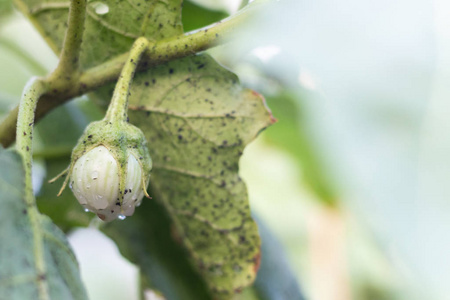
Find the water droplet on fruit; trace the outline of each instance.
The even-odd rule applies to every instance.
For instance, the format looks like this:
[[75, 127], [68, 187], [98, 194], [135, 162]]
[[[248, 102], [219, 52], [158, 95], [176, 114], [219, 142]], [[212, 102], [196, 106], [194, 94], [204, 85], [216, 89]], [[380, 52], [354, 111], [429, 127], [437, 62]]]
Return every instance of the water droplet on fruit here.
[[92, 174], [92, 179], [95, 180], [98, 178], [98, 172], [96, 171], [95, 170]]
[[119, 214], [118, 217], [118, 219], [123, 220], [127, 219], [126, 218], [126, 216], [122, 214]]

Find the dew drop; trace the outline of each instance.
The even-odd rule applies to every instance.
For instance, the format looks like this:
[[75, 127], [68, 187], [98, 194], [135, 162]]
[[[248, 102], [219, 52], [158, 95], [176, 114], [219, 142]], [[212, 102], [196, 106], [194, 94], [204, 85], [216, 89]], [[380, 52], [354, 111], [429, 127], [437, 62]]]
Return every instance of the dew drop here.
[[73, 189], [73, 182], [72, 180], [69, 184], [70, 189]]
[[118, 217], [118, 219], [123, 220], [127, 219], [126, 218], [126, 216], [122, 214], [119, 214]]
[[108, 13], [109, 12], [109, 8], [106, 4], [100, 3], [102, 4], [98, 6], [95, 10], [95, 12], [99, 15], [103, 15]]
[[98, 172], [96, 171], [95, 170], [92, 174], [92, 179], [95, 180], [98, 178]]
[[86, 212], [89, 212], [89, 209], [88, 208], [84, 208], [85, 213]]

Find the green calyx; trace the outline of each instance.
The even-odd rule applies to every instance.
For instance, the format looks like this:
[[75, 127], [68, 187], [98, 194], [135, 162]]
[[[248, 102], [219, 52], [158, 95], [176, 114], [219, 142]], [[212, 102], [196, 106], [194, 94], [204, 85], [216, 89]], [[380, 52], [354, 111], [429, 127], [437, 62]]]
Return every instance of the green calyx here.
[[134, 125], [124, 122], [111, 122], [108, 120], [104, 119], [100, 121], [92, 122], [86, 129], [72, 153], [71, 166], [84, 154], [90, 150], [98, 146], [105, 146], [115, 158], [119, 165], [121, 179], [126, 178], [126, 166], [128, 157], [131, 153], [138, 160], [143, 170], [143, 174], [147, 174], [146, 182], [148, 183], [152, 166], [152, 161], [147, 146], [147, 142], [141, 130]]

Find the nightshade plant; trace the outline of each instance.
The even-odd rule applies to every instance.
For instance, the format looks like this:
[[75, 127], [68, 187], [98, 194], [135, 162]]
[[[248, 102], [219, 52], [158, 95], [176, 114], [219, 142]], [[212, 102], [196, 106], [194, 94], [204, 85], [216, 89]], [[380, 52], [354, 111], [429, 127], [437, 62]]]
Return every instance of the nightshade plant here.
[[11, 111], [0, 126], [0, 141], [6, 148], [16, 140], [15, 149], [0, 149], [0, 166], [2, 170], [14, 170], [9, 174], [1, 173], [0, 246], [0, 299], [88, 299], [80, 279], [78, 265], [63, 233], [55, 224], [65, 231], [77, 226], [86, 226], [93, 215], [84, 213], [81, 206], [59, 201], [56, 208], [42, 196], [36, 202], [31, 181], [33, 127], [46, 113], [74, 97], [89, 93], [92, 100], [105, 111], [112, 98], [104, 120], [90, 124], [74, 150], [66, 178], [70, 182], [76, 175], [73, 169], [82, 157], [100, 145], [107, 148], [118, 162], [118, 210], [106, 215], [93, 205], [83, 204], [109, 222], [124, 211], [126, 184], [128, 158], [131, 154], [139, 161], [143, 174], [138, 185], [145, 189], [152, 168], [149, 191], [153, 199], [145, 199], [131, 218], [102, 225], [101, 230], [116, 242], [123, 255], [140, 267], [143, 285], [160, 290], [167, 299], [230, 299], [254, 282], [260, 261], [260, 240], [257, 227], [251, 216], [245, 185], [238, 175], [238, 161], [245, 146], [274, 121], [260, 94], [242, 88], [236, 76], [221, 66], [202, 51], [218, 44], [233, 32], [262, 1], [255, 1], [231, 18], [191, 33], [183, 33], [181, 21], [182, 0], [153, 1], [101, 1], [109, 10], [107, 14], [96, 15], [94, 5], [83, 0], [55, 2], [37, 0], [16, 0], [16, 7], [30, 19], [49, 45], [60, 57], [57, 69], [45, 78], [33, 78], [25, 88], [19, 107]]

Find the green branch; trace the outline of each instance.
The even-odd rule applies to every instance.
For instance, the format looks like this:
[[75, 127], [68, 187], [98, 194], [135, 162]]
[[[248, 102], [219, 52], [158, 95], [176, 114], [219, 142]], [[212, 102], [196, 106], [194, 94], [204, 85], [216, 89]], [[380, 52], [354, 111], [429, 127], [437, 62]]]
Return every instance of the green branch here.
[[43, 234], [41, 230], [40, 221], [40, 216], [35, 201], [32, 184], [32, 142], [34, 122], [35, 110], [39, 99], [48, 89], [47, 83], [39, 78], [33, 78], [25, 87], [19, 106], [17, 129], [16, 135], [17, 139], [16, 149], [22, 157], [25, 173], [25, 201], [27, 205], [27, 214], [32, 225], [33, 242], [34, 246], [35, 265], [38, 276], [38, 300], [45, 300], [50, 299], [49, 295], [48, 284], [46, 279], [46, 268], [44, 260], [44, 253]]
[[86, 10], [86, 0], [71, 0], [69, 9], [68, 26], [67, 32], [66, 32], [59, 62], [56, 69], [50, 76], [50, 81], [61, 80], [65, 80], [71, 82], [75, 80], [80, 73], [80, 66], [79, 59], [84, 29]]
[[[141, 71], [163, 63], [195, 54], [215, 46], [220, 42], [224, 41], [233, 36], [234, 32], [242, 23], [246, 21], [256, 8], [267, 1], [265, 0], [255, 1], [233, 16], [211, 26], [192, 32], [162, 40], [150, 44], [144, 54]], [[102, 64], [87, 70], [72, 82], [61, 80], [57, 80], [50, 83], [51, 87], [51, 92], [44, 94], [36, 110], [36, 121], [40, 119], [48, 112], [69, 100], [73, 98], [95, 90], [109, 83], [116, 81], [129, 55], [128, 51]], [[11, 145], [15, 139], [14, 130], [17, 118], [18, 109], [16, 106], [9, 114], [0, 125], [0, 143], [5, 147]]]
[[[65, 84], [70, 84], [77, 80], [80, 74], [79, 67], [79, 57], [83, 35], [86, 6], [86, 0], [72, 0], [69, 12], [68, 28], [65, 37], [59, 63], [55, 71], [45, 80], [38, 78], [33, 78], [26, 86], [19, 104], [19, 107], [13, 110], [13, 115], [9, 114], [5, 119], [6, 123], [5, 127], [0, 127], [3, 134], [5, 129], [10, 130], [15, 122], [17, 112], [17, 119], [16, 132], [15, 136], [17, 140], [16, 149], [22, 157], [25, 174], [25, 201], [27, 205], [27, 214], [31, 223], [34, 254], [35, 260], [35, 267], [37, 272], [38, 292], [38, 300], [49, 300], [50, 298], [46, 271], [43, 234], [40, 224], [41, 217], [37, 208], [32, 185], [32, 165], [33, 157], [32, 152], [33, 131], [35, 119], [35, 113], [38, 102], [44, 94], [48, 94], [49, 90]], [[5, 133], [12, 134], [13, 130]]]

